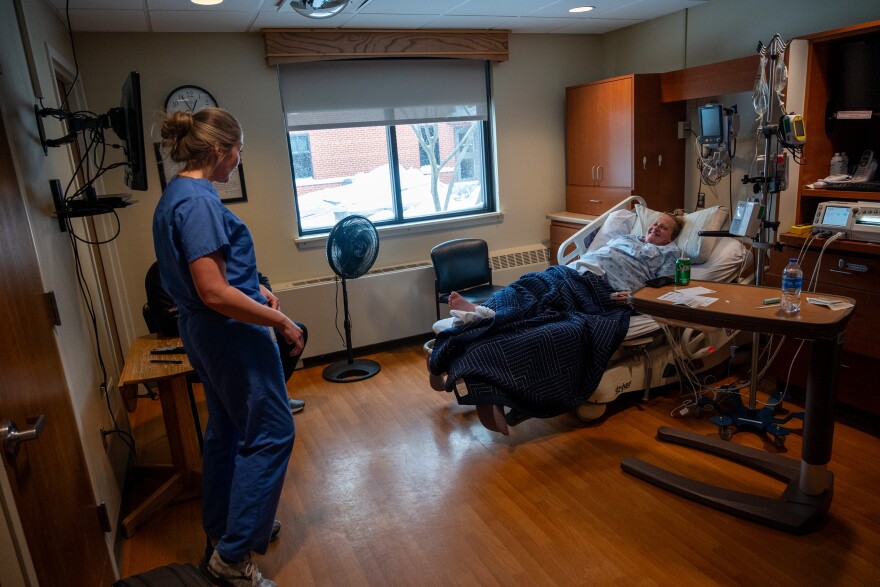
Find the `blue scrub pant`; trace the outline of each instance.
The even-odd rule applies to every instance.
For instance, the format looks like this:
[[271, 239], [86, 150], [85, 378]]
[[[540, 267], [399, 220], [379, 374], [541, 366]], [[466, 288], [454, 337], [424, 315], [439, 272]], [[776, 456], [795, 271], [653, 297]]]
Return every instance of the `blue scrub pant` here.
[[266, 553], [272, 527], [295, 437], [295, 431], [278, 351], [269, 328], [236, 321], [209, 310], [180, 318], [180, 334], [190, 360], [204, 386], [209, 416], [204, 439], [203, 458], [203, 525], [208, 537], [220, 539], [215, 548], [226, 560], [239, 561], [251, 552]]

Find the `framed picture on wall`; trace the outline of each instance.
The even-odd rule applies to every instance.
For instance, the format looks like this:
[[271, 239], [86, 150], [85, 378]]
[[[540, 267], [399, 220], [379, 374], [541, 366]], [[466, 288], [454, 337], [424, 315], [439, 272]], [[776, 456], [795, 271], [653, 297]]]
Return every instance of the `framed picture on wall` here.
[[[243, 165], [239, 163], [237, 173], [233, 173], [229, 181], [225, 183], [211, 182], [220, 197], [221, 202], [226, 203], [247, 202], [247, 194], [243, 169]], [[182, 166], [169, 158], [163, 156], [161, 148], [161, 143], [155, 142], [153, 146], [158, 168], [160, 182], [163, 192], [171, 178], [179, 172]]]

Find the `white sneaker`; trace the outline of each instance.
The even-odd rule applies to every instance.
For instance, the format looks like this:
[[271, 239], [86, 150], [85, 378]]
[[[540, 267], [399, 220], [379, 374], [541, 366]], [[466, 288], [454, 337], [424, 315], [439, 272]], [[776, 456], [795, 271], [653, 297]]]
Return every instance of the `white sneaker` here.
[[206, 574], [218, 585], [225, 587], [278, 587], [276, 583], [263, 577], [250, 555], [242, 561], [235, 563], [225, 563], [216, 550], [212, 555], [206, 569]]

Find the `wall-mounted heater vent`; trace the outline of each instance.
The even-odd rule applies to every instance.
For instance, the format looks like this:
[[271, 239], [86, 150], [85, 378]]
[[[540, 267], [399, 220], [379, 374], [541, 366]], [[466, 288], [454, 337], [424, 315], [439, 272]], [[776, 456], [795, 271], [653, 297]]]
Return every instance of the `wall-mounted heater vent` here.
[[[375, 268], [363, 276], [348, 283], [352, 320], [357, 323], [353, 343], [354, 348], [429, 333], [435, 317], [434, 292], [434, 272], [430, 260]], [[304, 354], [305, 358], [344, 350], [334, 322], [341, 319], [341, 302], [336, 299], [341, 288], [337, 287], [335, 275], [330, 275], [278, 284], [274, 288], [284, 310], [294, 319], [306, 323], [309, 329], [309, 341]], [[529, 246], [490, 252], [490, 262], [493, 272], [493, 282], [502, 285], [511, 283], [524, 273], [542, 271], [549, 265], [549, 250], [545, 245], [536, 244]]]

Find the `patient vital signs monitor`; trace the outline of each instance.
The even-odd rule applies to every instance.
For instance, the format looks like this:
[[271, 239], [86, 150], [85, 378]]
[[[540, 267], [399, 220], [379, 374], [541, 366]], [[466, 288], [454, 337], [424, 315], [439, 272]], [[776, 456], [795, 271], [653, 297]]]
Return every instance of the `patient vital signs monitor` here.
[[826, 201], [818, 205], [813, 224], [814, 230], [825, 230], [833, 232], [844, 232], [846, 239], [873, 242], [880, 242], [880, 204], [872, 202]]

